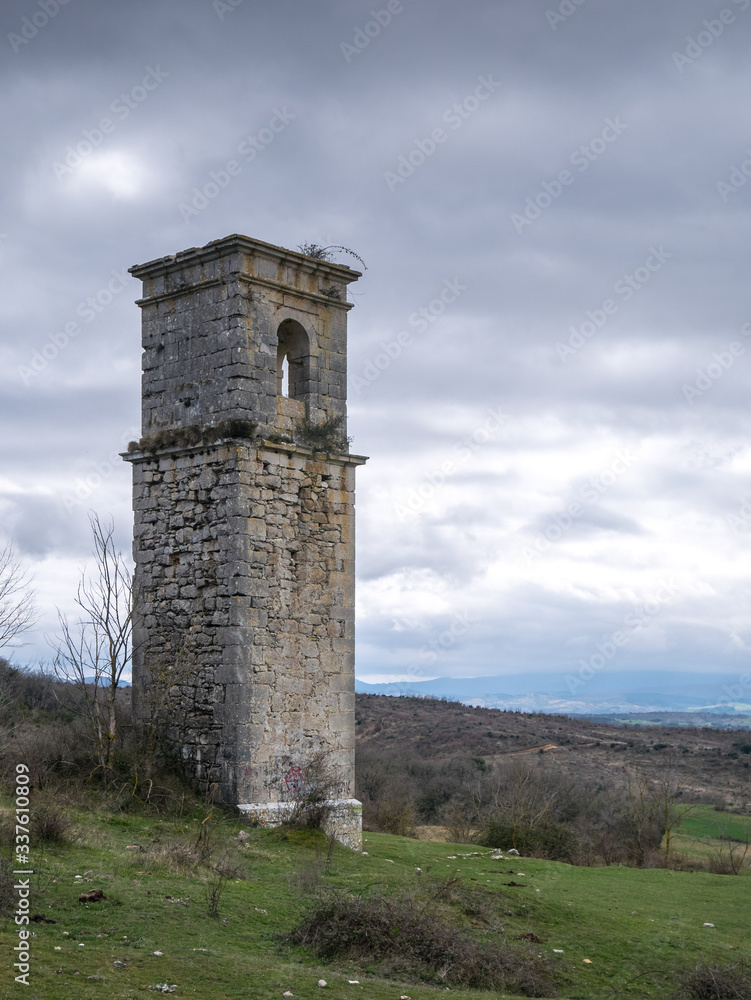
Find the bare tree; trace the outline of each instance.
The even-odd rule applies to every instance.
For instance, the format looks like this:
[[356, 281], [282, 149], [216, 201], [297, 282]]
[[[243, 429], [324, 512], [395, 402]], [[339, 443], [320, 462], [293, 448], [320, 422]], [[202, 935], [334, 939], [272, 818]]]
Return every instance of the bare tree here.
[[94, 544], [95, 569], [90, 577], [84, 572], [78, 587], [76, 601], [83, 614], [75, 624], [71, 624], [63, 613], [59, 612], [60, 636], [55, 645], [54, 670], [59, 679], [74, 685], [78, 692], [95, 746], [99, 766], [106, 772], [110, 765], [116, 734], [116, 698], [122, 675], [131, 657], [132, 615], [132, 579], [123, 557], [115, 548], [113, 524], [103, 525], [97, 514], [91, 513], [90, 520]]
[[691, 812], [694, 806], [687, 803], [678, 804], [686, 789], [685, 783], [680, 776], [676, 756], [674, 752], [668, 755], [658, 776], [653, 783], [655, 799], [659, 805], [661, 824], [665, 830], [665, 841], [663, 862], [665, 867], [669, 866], [672, 839], [686, 816]]
[[10, 543], [0, 550], [0, 649], [11, 643], [15, 637], [33, 625], [36, 619], [36, 613], [33, 593], [30, 588], [28, 576], [22, 568]]

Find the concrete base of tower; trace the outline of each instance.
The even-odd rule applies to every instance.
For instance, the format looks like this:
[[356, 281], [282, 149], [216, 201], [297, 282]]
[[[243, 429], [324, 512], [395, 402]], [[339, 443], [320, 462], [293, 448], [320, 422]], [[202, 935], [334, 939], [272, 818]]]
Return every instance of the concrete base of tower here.
[[[320, 827], [327, 836], [332, 835], [345, 846], [356, 851], [362, 851], [362, 805], [357, 799], [331, 799], [307, 807], [321, 813]], [[300, 812], [306, 809], [306, 804], [294, 802], [246, 803], [237, 806], [242, 818], [251, 825], [266, 828], [279, 826], [294, 819]]]

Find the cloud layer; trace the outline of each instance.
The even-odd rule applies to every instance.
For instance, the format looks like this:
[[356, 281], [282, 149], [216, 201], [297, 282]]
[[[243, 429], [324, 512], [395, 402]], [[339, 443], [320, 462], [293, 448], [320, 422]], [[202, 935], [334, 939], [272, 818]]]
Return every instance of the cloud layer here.
[[358, 486], [358, 674], [365, 678], [568, 671], [590, 660], [632, 614], [644, 620], [612, 658], [619, 668], [733, 673], [745, 669], [749, 645], [751, 307], [746, 291], [751, 208], [748, 50], [751, 0], [730, 0], [710, 13], [700, 0], [636, 0], [629, 4], [393, 0], [388, 4], [261, 4], [252, 0], [134, 0], [126, 6], [83, 0], [23, 0], [3, 8], [0, 107], [7, 147], [0, 169], [0, 311], [0, 528], [35, 572], [43, 622], [15, 658], [33, 663], [44, 657], [57, 606], [70, 610], [80, 567], [88, 557], [87, 510], [114, 516], [122, 548], [130, 547], [130, 470], [115, 457], [139, 431], [139, 284], [124, 273], [128, 266], [238, 232], [292, 248], [305, 241], [352, 246], [369, 267], [352, 291], [357, 308], [350, 314], [350, 426], [354, 450], [371, 455]]

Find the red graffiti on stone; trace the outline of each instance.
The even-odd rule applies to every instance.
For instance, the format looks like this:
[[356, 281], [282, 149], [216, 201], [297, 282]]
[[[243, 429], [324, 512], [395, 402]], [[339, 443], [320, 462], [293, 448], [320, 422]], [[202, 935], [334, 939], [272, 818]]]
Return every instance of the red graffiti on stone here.
[[287, 771], [285, 778], [285, 783], [289, 791], [296, 795], [300, 793], [304, 786], [304, 775], [301, 767], [294, 765]]

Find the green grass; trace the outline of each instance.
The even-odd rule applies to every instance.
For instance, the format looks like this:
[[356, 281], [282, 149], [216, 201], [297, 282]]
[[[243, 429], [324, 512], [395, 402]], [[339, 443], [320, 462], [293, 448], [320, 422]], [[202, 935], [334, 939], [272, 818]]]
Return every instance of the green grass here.
[[[590, 869], [534, 860], [494, 861], [489, 850], [366, 833], [365, 856], [337, 847], [326, 873], [326, 843], [320, 835], [302, 831], [284, 837], [275, 831], [252, 831], [244, 847], [233, 837], [239, 828], [227, 817], [214, 828], [214, 858], [227, 851], [226, 862], [237, 870], [221, 896], [218, 919], [208, 916], [205, 891], [208, 872], [177, 871], [157, 852], [171, 842], [195, 843], [202, 817], [198, 812], [181, 820], [71, 810], [79, 835], [74, 844], [36, 849], [32, 913], [44, 913], [57, 924], [34, 924], [31, 988], [24, 992], [12, 981], [11, 956], [17, 939], [11, 919], [0, 922], [0, 995], [49, 1000], [105, 1000], [159, 995], [146, 990], [159, 983], [178, 984], [175, 996], [217, 1000], [256, 1000], [279, 997], [289, 989], [297, 1000], [325, 995], [334, 1000], [396, 1000], [405, 993], [415, 1000], [435, 999], [447, 990], [385, 979], [351, 963], [322, 966], [301, 949], [280, 947], [277, 936], [291, 928], [306, 906], [302, 888], [317, 883], [357, 892], [376, 883], [379, 889], [420, 887], [420, 880], [459, 871], [467, 883], [492, 895], [509, 941], [531, 931], [544, 940], [538, 950], [556, 961], [563, 982], [559, 995], [570, 1000], [600, 1000], [616, 989], [619, 997], [668, 998], [674, 981], [669, 974], [702, 961], [727, 962], [748, 953], [751, 883], [748, 878], [618, 867]], [[87, 906], [77, 902], [80, 891], [101, 887], [108, 899]], [[467, 1000], [499, 995], [451, 989], [452, 996]], [[649, 969], [668, 974], [627, 983]], [[316, 984], [322, 977], [329, 984], [324, 992]], [[126, 850], [138, 843], [145, 851]]]
[[751, 817], [717, 810], [707, 805], [692, 806], [680, 825], [680, 831], [684, 836], [696, 838], [716, 838], [727, 836], [739, 840], [751, 839]]
[[[740, 858], [743, 853], [743, 845], [747, 838], [751, 841], [751, 817], [736, 814], [718, 810], [708, 805], [691, 805], [671, 840], [671, 851], [684, 858], [706, 861], [712, 858], [727, 857], [729, 850], [733, 849]], [[751, 859], [751, 850], [746, 854], [741, 873], [744, 877], [751, 874], [748, 866]]]

